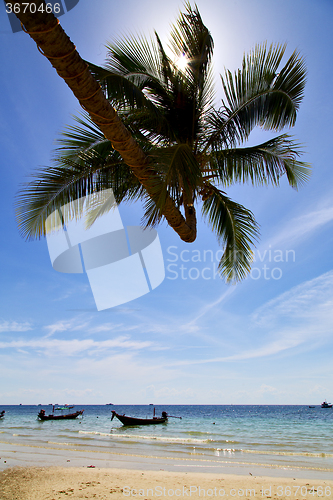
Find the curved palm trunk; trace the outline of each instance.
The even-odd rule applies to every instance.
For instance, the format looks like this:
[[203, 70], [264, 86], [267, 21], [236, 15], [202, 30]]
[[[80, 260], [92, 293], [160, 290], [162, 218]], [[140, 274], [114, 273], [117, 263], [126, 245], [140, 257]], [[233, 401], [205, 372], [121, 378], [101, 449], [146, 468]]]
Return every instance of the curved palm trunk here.
[[[157, 197], [160, 180], [157, 175], [149, 166], [148, 159], [143, 151], [139, 146], [121, 121], [116, 112], [105, 97], [99, 84], [90, 73], [87, 65], [76, 50], [74, 45], [64, 31], [55, 16], [45, 12], [45, 2], [41, 0], [35, 0], [31, 2], [8, 0], [6, 4], [21, 4], [21, 10], [16, 15], [22, 23], [25, 29], [37, 44], [39, 48], [71, 90], [82, 106], [89, 114], [94, 122], [121, 155], [123, 159], [131, 168], [134, 174], [153, 199]], [[193, 211], [185, 210], [185, 216], [190, 220], [186, 221], [169, 196], [162, 211], [169, 224], [185, 242], [193, 242], [196, 237], [196, 221], [193, 217]], [[32, 14], [28, 7], [24, 13], [25, 4], [33, 4], [37, 6], [36, 13]], [[38, 12], [38, 7], [44, 3], [44, 12]]]

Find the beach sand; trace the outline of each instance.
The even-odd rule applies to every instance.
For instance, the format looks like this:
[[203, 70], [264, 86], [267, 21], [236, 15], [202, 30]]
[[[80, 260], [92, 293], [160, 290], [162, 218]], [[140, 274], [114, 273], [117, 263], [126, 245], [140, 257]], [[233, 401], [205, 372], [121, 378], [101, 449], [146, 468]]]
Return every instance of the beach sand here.
[[205, 498], [251, 499], [312, 500], [318, 498], [333, 499], [333, 481], [327, 480], [313, 480], [290, 478], [265, 477], [223, 474], [159, 471], [94, 468], [88, 467], [14, 467], [0, 472], [0, 500], [58, 500], [67, 498], [78, 499], [104, 500], [109, 499], [115, 500], [129, 498], [140, 498], [148, 500], [156, 498], [190, 498], [195, 500]]

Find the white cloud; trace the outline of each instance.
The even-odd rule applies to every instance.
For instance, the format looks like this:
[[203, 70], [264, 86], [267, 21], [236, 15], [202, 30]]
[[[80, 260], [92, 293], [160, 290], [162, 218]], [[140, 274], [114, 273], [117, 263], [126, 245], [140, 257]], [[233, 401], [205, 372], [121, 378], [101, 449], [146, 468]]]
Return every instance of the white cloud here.
[[125, 330], [126, 332], [135, 330], [139, 327], [136, 325], [129, 325], [125, 326], [123, 323], [115, 324], [110, 323], [106, 323], [101, 325], [100, 325], [89, 329], [89, 333], [95, 333], [106, 332], [115, 330], [124, 332]]
[[[233, 361], [246, 360], [250, 359], [276, 355], [284, 351], [292, 349], [304, 343], [305, 337], [303, 330], [296, 331], [290, 330], [286, 330], [281, 336], [281, 332], [276, 332], [276, 336], [280, 337], [275, 340], [257, 348], [252, 350], [248, 350], [237, 354], [220, 359], [219, 361]], [[312, 333], [315, 334], [314, 330]]]
[[136, 325], [126, 325], [122, 323], [105, 323], [100, 325], [94, 326], [90, 326], [91, 318], [89, 318], [83, 321], [80, 317], [76, 317], [69, 320], [60, 320], [53, 324], [47, 325], [43, 328], [48, 331], [44, 338], [48, 338], [59, 332], [69, 331], [67, 332], [80, 331], [84, 330], [90, 334], [96, 334], [104, 332], [110, 332], [115, 330], [118, 332], [129, 332], [135, 330], [139, 327]]
[[58, 332], [67, 331], [65, 330], [70, 330], [72, 325], [70, 321], [64, 322], [66, 321], [58, 321], [57, 323], [45, 326], [44, 328], [47, 330], [48, 330], [48, 334], [44, 337], [46, 338], [49, 337]]
[[53, 335], [58, 332], [69, 331], [76, 331], [81, 330], [88, 327], [88, 322], [84, 322], [80, 323], [75, 317], [74, 319], [67, 321], [65, 321], [61, 320], [53, 324], [45, 326], [44, 329], [48, 330], [48, 334], [44, 337], [47, 338]]
[[291, 220], [284, 224], [283, 229], [274, 237], [269, 241], [271, 246], [276, 248], [280, 246], [284, 247], [284, 246], [293, 244], [311, 236], [316, 230], [333, 221], [333, 208], [331, 198], [326, 204], [326, 206], [312, 210], [305, 214], [304, 215], [292, 218]]
[[46, 337], [39, 339], [33, 339], [27, 340], [23, 339], [4, 342], [0, 342], [0, 348], [7, 349], [9, 348], [18, 350], [27, 349], [39, 350], [46, 354], [51, 356], [61, 354], [68, 356], [72, 356], [86, 352], [90, 354], [94, 353], [103, 352], [116, 349], [122, 349], [139, 350], [152, 347], [152, 342], [146, 341], [131, 341], [128, 337], [123, 336], [112, 339], [99, 341], [97, 341], [90, 339], [74, 339], [70, 340], [52, 339]]
[[238, 351], [234, 354], [225, 356], [219, 356], [188, 360], [182, 360], [170, 363], [166, 366], [183, 366], [212, 363], [231, 362], [271, 356], [303, 346], [309, 348], [324, 342], [332, 335], [333, 313], [333, 270], [318, 277], [296, 286], [260, 307], [252, 315], [242, 318], [245, 332], [256, 331], [252, 341], [258, 344], [251, 349], [241, 350], [236, 342], [232, 349]]
[[2, 321], [0, 324], [0, 332], [20, 332], [32, 330], [32, 325], [28, 322], [22, 323], [18, 323], [14, 321]]
[[282, 318], [287, 318], [291, 321], [309, 320], [318, 319], [318, 327], [321, 325], [327, 326], [329, 321], [332, 325], [333, 313], [333, 271], [330, 271], [318, 277], [300, 284], [285, 292], [278, 297], [268, 302], [256, 310], [253, 314], [251, 319], [258, 325], [267, 326], [274, 324]]
[[110, 323], [105, 323], [107, 324], [100, 325], [89, 329], [89, 333], [95, 333], [111, 331], [120, 326], [121, 325], [118, 325]]
[[204, 316], [218, 305], [227, 299], [227, 297], [231, 294], [236, 290], [235, 286], [232, 287], [230, 286], [227, 291], [222, 294], [218, 299], [210, 303], [205, 305], [199, 312], [194, 319], [187, 324], [188, 327], [194, 327], [196, 323], [200, 318]]

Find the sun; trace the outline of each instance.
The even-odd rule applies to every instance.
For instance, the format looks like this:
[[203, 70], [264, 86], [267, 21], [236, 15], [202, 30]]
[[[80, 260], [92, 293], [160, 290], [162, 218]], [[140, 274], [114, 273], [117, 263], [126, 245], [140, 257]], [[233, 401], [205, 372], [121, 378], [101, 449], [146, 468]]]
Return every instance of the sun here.
[[184, 54], [181, 54], [175, 61], [175, 66], [182, 72], [184, 72], [189, 62], [189, 61], [188, 57]]

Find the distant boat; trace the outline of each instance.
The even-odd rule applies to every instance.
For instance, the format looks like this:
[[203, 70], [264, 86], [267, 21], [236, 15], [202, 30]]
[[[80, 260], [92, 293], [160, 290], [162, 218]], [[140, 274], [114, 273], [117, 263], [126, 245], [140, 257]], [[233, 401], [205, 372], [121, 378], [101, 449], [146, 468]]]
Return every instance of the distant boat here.
[[42, 409], [38, 414], [37, 417], [41, 420], [43, 421], [48, 420], [59, 420], [70, 419], [74, 419], [81, 415], [83, 415], [84, 410], [80, 410], [72, 413], [63, 413], [59, 415], [54, 414], [54, 411], [61, 411], [68, 410], [74, 408], [74, 406], [63, 406], [65, 407], [60, 407], [54, 408], [53, 406], [53, 413], [48, 415], [45, 414], [45, 410]]
[[0, 413], [0, 419], [2, 419], [3, 418], [5, 414], [5, 410], [2, 410]]
[[326, 399], [321, 405], [321, 408], [332, 408], [332, 404], [331, 403], [327, 403]]
[[112, 421], [114, 417], [117, 417], [123, 425], [127, 426], [144, 425], [149, 425], [162, 424], [167, 422], [168, 421], [168, 417], [167, 413], [163, 411], [161, 417], [157, 417], [155, 416], [152, 418], [141, 418], [131, 417], [119, 414], [114, 411], [112, 411], [112, 415], [111, 420]]
[[112, 403], [108, 403], [105, 405], [114, 405]]
[[310, 404], [309, 408], [315, 408], [315, 406], [311, 405]]

